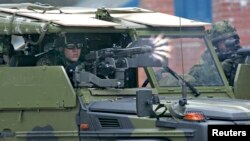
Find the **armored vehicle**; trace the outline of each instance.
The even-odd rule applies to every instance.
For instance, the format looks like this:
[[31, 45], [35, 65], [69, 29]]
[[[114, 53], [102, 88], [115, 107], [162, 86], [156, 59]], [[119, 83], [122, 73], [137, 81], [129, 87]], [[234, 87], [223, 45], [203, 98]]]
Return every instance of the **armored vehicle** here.
[[[209, 23], [204, 23], [139, 8], [103, 8], [97, 9], [77, 7], [55, 7], [47, 5], [24, 3], [22, 4], [0, 4], [0, 49], [1, 53], [0, 78], [0, 140], [27, 141], [43, 140], [54, 141], [81, 141], [140, 141], [144, 140], [151, 141], [174, 141], [178, 140], [207, 141], [210, 133], [209, 127], [215, 125], [246, 125], [250, 123], [250, 101], [239, 98], [250, 99], [246, 89], [250, 81], [245, 78], [250, 69], [248, 65], [239, 65], [234, 90], [229, 86], [216, 54], [204, 30]], [[63, 65], [48, 65], [37, 66], [37, 61], [47, 55], [57, 55], [62, 52], [56, 43], [66, 43], [69, 38], [77, 39], [82, 45], [80, 63], [68, 71]]]

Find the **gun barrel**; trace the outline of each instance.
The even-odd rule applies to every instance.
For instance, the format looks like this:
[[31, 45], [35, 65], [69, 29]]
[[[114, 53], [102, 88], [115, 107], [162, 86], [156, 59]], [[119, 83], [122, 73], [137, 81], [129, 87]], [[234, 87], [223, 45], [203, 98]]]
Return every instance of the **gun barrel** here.
[[114, 53], [116, 57], [122, 57], [120, 56], [126, 57], [130, 57], [137, 54], [143, 54], [152, 52], [154, 50], [149, 46], [144, 46], [140, 47], [134, 47], [130, 48], [118, 49], [114, 50]]
[[102, 58], [110, 57], [115, 58], [126, 57], [130, 57], [134, 55], [141, 54], [149, 53], [153, 51], [153, 49], [149, 46], [144, 46], [140, 47], [135, 47], [119, 49], [112, 48], [108, 48], [96, 51], [92, 51], [88, 54], [85, 55], [85, 60], [94, 60]]

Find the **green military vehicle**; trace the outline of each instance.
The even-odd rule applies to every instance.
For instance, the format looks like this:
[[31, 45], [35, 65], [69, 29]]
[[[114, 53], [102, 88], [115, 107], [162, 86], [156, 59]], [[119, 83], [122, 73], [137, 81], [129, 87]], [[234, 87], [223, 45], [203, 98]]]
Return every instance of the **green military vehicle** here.
[[[0, 140], [27, 141], [60, 141], [64, 140], [71, 141], [133, 141], [179, 141], [183, 140], [196, 141], [207, 141], [210, 134], [210, 129], [217, 125], [228, 125], [237, 126], [250, 124], [250, 101], [239, 98], [249, 99], [248, 88], [249, 80], [246, 80], [250, 67], [242, 64], [238, 67], [234, 90], [229, 86], [215, 52], [204, 30], [209, 24], [155, 12], [139, 8], [103, 8], [97, 9], [77, 7], [55, 7], [48, 5], [25, 3], [21, 4], [0, 4], [0, 53]], [[83, 43], [81, 63], [74, 67], [70, 73], [62, 66], [36, 66], [37, 61], [46, 55], [60, 53], [59, 47], [55, 46], [54, 42], [60, 35], [66, 35], [64, 39], [71, 37], [78, 39]]]

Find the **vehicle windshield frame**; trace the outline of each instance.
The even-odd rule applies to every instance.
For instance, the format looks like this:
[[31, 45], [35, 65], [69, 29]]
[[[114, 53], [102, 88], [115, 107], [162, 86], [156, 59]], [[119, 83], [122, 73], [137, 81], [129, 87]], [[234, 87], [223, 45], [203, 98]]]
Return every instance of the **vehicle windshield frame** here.
[[[210, 87], [204, 86], [195, 86], [199, 91], [204, 92], [213, 92], [217, 90], [218, 90], [223, 93], [229, 91], [229, 86], [227, 82], [226, 78], [217, 56], [216, 55], [215, 49], [213, 47], [211, 42], [208, 38], [205, 32], [199, 28], [196, 29], [198, 30], [191, 30], [187, 28], [187, 30], [178, 31], [172, 30], [174, 31], [167, 31], [167, 29], [157, 30], [151, 31], [153, 30], [147, 31], [141, 31], [138, 38], [143, 37], [158, 36], [156, 35], [163, 34], [170, 37], [191, 38], [197, 37], [198, 38], [203, 38], [204, 42], [204, 45], [208, 48], [206, 49], [210, 52], [211, 56], [214, 60], [215, 67], [217, 68], [219, 76], [220, 76], [222, 81], [223, 85], [217, 86], [208, 86]], [[149, 67], [145, 68], [145, 71], [148, 76], [149, 82], [151, 86], [151, 87], [156, 88], [159, 94], [162, 93], [178, 93], [181, 91], [181, 87], [161, 87], [158, 82], [155, 75], [154, 71], [152, 67]]]

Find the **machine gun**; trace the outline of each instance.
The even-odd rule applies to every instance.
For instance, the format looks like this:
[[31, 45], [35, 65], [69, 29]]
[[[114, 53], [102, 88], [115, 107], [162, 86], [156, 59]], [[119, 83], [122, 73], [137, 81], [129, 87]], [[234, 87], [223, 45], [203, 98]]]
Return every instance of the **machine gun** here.
[[109, 57], [115, 58], [126, 57], [132, 57], [134, 55], [147, 53], [152, 51], [152, 48], [149, 46], [143, 46], [141, 47], [122, 48], [117, 48], [119, 47], [111, 48], [107, 48], [96, 51], [92, 51], [88, 54], [85, 57], [85, 58], [87, 61], [92, 60], [103, 59]]
[[[122, 69], [122, 68], [126, 69], [130, 67], [136, 67], [139, 65], [132, 65], [131, 62], [131, 59], [129, 58], [135, 58], [135, 55], [148, 53], [152, 52], [152, 48], [149, 46], [144, 46], [142, 47], [122, 48], [107, 48], [96, 51], [92, 51], [88, 54], [85, 57], [85, 65], [87, 66], [88, 70], [89, 71], [96, 75], [101, 77], [108, 78], [114, 73], [115, 69], [119, 68]], [[139, 63], [135, 61], [137, 60], [132, 60], [132, 61], [137, 64]]]
[[143, 46], [139, 47], [117, 48], [118, 47], [111, 48], [107, 48], [95, 51], [91, 51], [90, 53], [85, 55], [84, 67], [77, 67], [75, 75], [75, 81], [77, 86], [85, 86], [89, 87], [93, 86], [102, 87], [124, 87], [125, 74], [125, 70], [129, 68], [143, 67], [150, 66], [161, 66], [161, 62], [157, 60], [153, 60], [153, 59], [149, 57], [153, 50], [151, 46]]
[[249, 64], [250, 62], [250, 48], [242, 48], [240, 47], [236, 49], [237, 50], [227, 52], [225, 53], [219, 53], [218, 56], [220, 61], [223, 61], [227, 59], [232, 59], [234, 62], [234, 60], [238, 60], [237, 62], [241, 63], [245, 63]]

